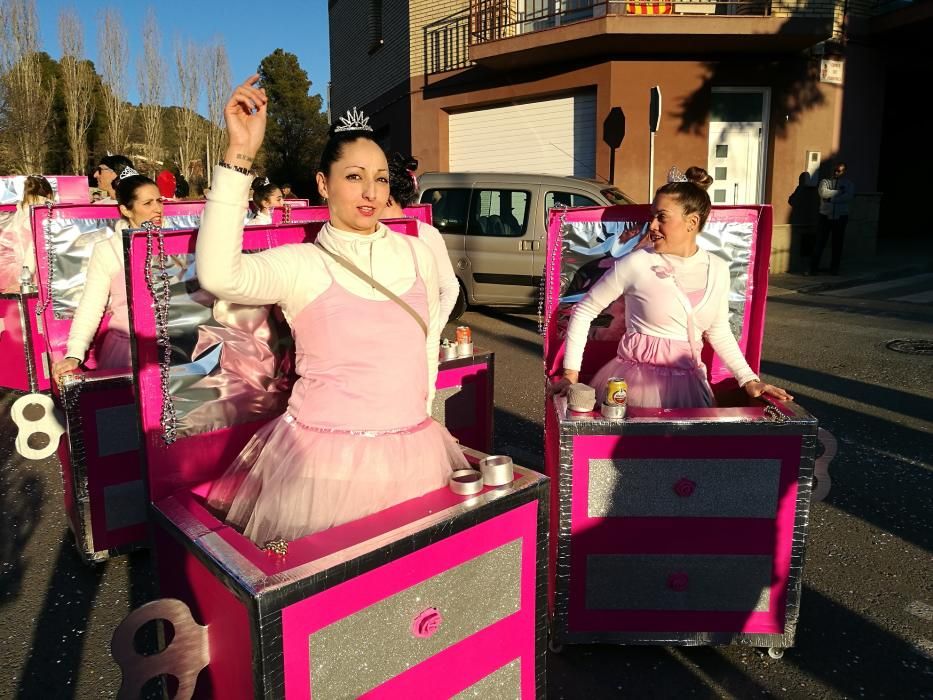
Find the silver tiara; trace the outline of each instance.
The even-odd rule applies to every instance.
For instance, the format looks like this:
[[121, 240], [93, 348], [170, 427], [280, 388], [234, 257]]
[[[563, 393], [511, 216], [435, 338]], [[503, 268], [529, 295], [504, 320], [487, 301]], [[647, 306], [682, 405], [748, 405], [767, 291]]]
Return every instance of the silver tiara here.
[[118, 179], [123, 180], [133, 176], [139, 175], [139, 173], [134, 169], [128, 166], [119, 174]]
[[667, 177], [667, 183], [682, 182], [687, 182], [688, 180], [684, 173], [679, 170], [676, 166], [672, 166], [668, 172]]
[[339, 117], [341, 124], [334, 129], [334, 133], [346, 131], [365, 131], [372, 132], [373, 130], [369, 123], [369, 117], [364, 116], [362, 112], [357, 110], [354, 106], [353, 110], [348, 110], [346, 117]]

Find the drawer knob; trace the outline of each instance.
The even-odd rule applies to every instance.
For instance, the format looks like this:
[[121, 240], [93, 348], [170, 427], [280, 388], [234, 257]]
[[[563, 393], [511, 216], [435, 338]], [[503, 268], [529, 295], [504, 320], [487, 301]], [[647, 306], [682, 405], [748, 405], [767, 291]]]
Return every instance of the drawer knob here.
[[442, 621], [441, 613], [434, 607], [426, 609], [420, 613], [413, 619], [410, 629], [412, 635], [418, 638], [429, 638], [439, 631]]
[[676, 592], [681, 592], [686, 591], [689, 585], [689, 578], [687, 574], [682, 572], [675, 573], [672, 573], [668, 578], [667, 584], [670, 589]]
[[683, 478], [674, 484], [673, 489], [678, 496], [684, 498], [691, 496], [694, 492], [696, 488], [696, 483], [688, 478]]

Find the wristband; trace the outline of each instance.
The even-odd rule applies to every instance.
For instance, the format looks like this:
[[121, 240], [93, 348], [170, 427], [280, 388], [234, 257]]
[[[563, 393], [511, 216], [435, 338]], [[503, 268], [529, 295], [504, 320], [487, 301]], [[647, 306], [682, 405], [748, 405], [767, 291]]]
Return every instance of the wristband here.
[[250, 175], [251, 171], [247, 168], [246, 168], [228, 163], [221, 159], [218, 163], [219, 166], [230, 169], [245, 175]]

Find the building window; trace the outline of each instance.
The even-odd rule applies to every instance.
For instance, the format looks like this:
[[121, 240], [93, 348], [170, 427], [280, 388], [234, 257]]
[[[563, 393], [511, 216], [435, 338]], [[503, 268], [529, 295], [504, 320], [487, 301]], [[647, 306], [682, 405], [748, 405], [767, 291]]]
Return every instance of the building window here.
[[369, 0], [369, 24], [370, 44], [369, 53], [372, 54], [383, 46], [383, 4], [382, 0]]

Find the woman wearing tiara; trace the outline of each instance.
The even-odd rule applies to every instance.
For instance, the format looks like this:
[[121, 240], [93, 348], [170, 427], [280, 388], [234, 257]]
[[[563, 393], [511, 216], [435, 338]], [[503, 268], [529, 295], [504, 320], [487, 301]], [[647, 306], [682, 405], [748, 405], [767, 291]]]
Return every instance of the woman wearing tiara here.
[[[446, 324], [450, 314], [457, 302], [460, 291], [459, 283], [453, 269], [444, 239], [434, 226], [417, 221], [418, 237], [432, 250], [438, 272], [440, 300], [440, 315], [442, 324]], [[410, 156], [406, 157], [396, 152], [389, 161], [390, 198], [382, 218], [401, 218], [406, 216], [403, 209], [417, 202], [419, 194], [417, 182], [414, 172], [418, 166], [418, 161]]]
[[567, 330], [563, 377], [551, 389], [563, 394], [569, 385], [577, 382], [590, 325], [597, 315], [621, 296], [625, 301], [625, 333], [619, 343], [616, 356], [595, 374], [590, 383], [597, 389], [598, 401], [604, 401], [608, 378], [620, 375], [628, 382], [628, 405], [639, 407], [680, 408], [713, 406], [713, 395], [699, 354], [704, 337], [750, 397], [766, 394], [784, 400], [793, 398], [784, 390], [761, 381], [749, 367], [730, 329], [728, 318], [729, 267], [725, 261], [700, 249], [696, 241], [712, 209], [707, 189], [713, 180], [704, 169], [692, 166], [685, 177], [673, 169], [667, 184], [658, 189], [652, 204], [652, 218], [647, 232], [648, 246], [619, 259], [575, 306]]
[[197, 242], [196, 260], [200, 285], [223, 300], [244, 304], [279, 304], [292, 328], [296, 346], [296, 381], [286, 413], [260, 429], [208, 494], [208, 503], [259, 546], [275, 539], [291, 540], [371, 514], [446, 485], [451, 469], [467, 466], [463, 455], [448, 432], [428, 416], [436, 375], [441, 322], [438, 304], [437, 275], [431, 251], [418, 240], [389, 231], [379, 220], [390, 194], [386, 157], [375, 141], [367, 119], [354, 110], [336, 124], [323, 150], [317, 181], [320, 195], [327, 200], [330, 218], [314, 243], [288, 245], [249, 255], [242, 254], [242, 210], [250, 184], [248, 167], [264, 138], [267, 100], [254, 75], [236, 89], [224, 108], [230, 147], [216, 169]]
[[87, 352], [97, 333], [103, 313], [109, 305], [111, 315], [96, 363], [98, 369], [130, 368], [131, 364], [129, 337], [129, 325], [122, 239], [122, 230], [141, 228], [147, 221], [160, 228], [162, 221], [163, 205], [160, 192], [155, 182], [127, 166], [114, 180], [114, 192], [123, 218], [117, 224], [113, 235], [95, 244], [89, 260], [83, 292], [71, 324], [64, 358], [54, 364], [52, 370], [53, 378], [57, 383], [63, 375], [76, 372], [85, 359]]
[[282, 206], [284, 202], [282, 191], [278, 186], [270, 182], [268, 177], [254, 178], [252, 185], [251, 209], [252, 215], [247, 221], [247, 225], [267, 225], [272, 223], [272, 217], [271, 213], [273, 208]]

